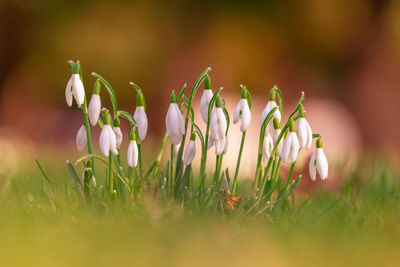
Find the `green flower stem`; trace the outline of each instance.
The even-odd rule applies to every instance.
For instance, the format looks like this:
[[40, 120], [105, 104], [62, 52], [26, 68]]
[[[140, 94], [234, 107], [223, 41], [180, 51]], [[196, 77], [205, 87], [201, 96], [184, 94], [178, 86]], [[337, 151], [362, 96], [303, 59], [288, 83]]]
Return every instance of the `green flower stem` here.
[[260, 200], [262, 196], [263, 196], [266, 183], [268, 175], [269, 169], [271, 168], [272, 160], [271, 161], [272, 157], [271, 155], [270, 160], [268, 160], [267, 166], [266, 166], [264, 175], [262, 181], [260, 189], [258, 193], [259, 198]]
[[172, 193], [174, 188], [174, 182], [175, 178], [173, 176], [174, 171], [173, 173], [174, 154], [174, 149], [175, 145], [171, 143], [170, 150], [170, 162], [169, 175], [169, 179], [168, 184], [170, 193]]
[[208, 144], [210, 127], [210, 120], [209, 118], [207, 123], [206, 130], [206, 131], [204, 147], [202, 149], [202, 153], [200, 170], [200, 174], [199, 193], [199, 199], [200, 199], [204, 188], [205, 178], [205, 173], [207, 157]]
[[214, 177], [215, 185], [216, 187], [219, 184], [221, 176], [221, 167], [222, 159], [222, 155], [218, 155], [216, 158], [216, 164]]
[[236, 194], [237, 186], [237, 178], [238, 176], [241, 159], [242, 153], [243, 150], [246, 133], [246, 131], [245, 130], [242, 134], [241, 142], [240, 147], [240, 148], [237, 161], [235, 172], [233, 184], [232, 194]]
[[285, 189], [284, 193], [285, 192], [286, 193], [289, 187], [290, 182], [292, 177], [295, 165], [296, 162], [292, 162], [294, 163], [291, 163], [290, 169], [286, 184]]
[[108, 171], [109, 181], [109, 192], [111, 197], [115, 196], [114, 195], [114, 176], [113, 172], [114, 164], [114, 155], [110, 150], [109, 153], [109, 167]]
[[139, 142], [137, 143], [138, 149], [138, 163], [139, 173], [139, 177], [142, 177], [142, 167], [143, 169], [142, 164], [142, 154], [141, 143]]

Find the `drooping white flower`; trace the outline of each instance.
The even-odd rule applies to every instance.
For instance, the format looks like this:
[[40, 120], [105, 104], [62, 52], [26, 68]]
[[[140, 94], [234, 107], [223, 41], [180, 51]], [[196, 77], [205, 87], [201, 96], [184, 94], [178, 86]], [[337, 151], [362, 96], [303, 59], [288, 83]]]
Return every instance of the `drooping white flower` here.
[[72, 74], [71, 77], [68, 82], [66, 88], [66, 94], [65, 92], [66, 97], [66, 101], [68, 106], [72, 106], [72, 101], [74, 97], [76, 102], [78, 106], [80, 106], [84, 103], [85, 93], [83, 84], [78, 73], [75, 74]]
[[221, 155], [223, 152], [225, 147], [226, 139], [225, 132], [226, 134], [227, 123], [226, 118], [221, 106], [221, 100], [218, 95], [215, 102], [215, 107], [212, 112], [211, 117], [210, 126], [210, 130], [215, 147], [215, 151], [216, 155]]
[[274, 128], [273, 133], [273, 142], [274, 146], [278, 145], [277, 146], [276, 152], [278, 156], [281, 156], [283, 144], [283, 138], [280, 139], [278, 144], [277, 145], [277, 140], [281, 132], [280, 125], [279, 121], [275, 118], [274, 117], [273, 124]]
[[273, 140], [270, 134], [268, 132], [268, 134], [264, 136], [263, 144], [262, 161], [265, 161], [265, 159], [269, 159], [273, 151], [274, 145]]
[[79, 129], [77, 134], [76, 137], [76, 144], [78, 151], [81, 151], [86, 147], [87, 143], [87, 136], [86, 129], [84, 125], [82, 125]]
[[130, 141], [127, 152], [127, 156], [128, 166], [132, 167], [136, 167], [137, 166], [138, 158], [138, 148], [136, 140], [130, 140]]
[[100, 114], [101, 108], [101, 104], [100, 95], [96, 94], [93, 94], [89, 103], [88, 109], [88, 113], [91, 125], [94, 126], [96, 125]]
[[171, 143], [176, 145], [180, 143], [183, 135], [185, 133], [184, 120], [181, 111], [178, 106], [175, 92], [173, 91], [171, 95], [171, 102], [165, 119], [167, 132], [168, 136], [170, 136], [171, 140]]
[[99, 138], [99, 142], [100, 148], [104, 156], [108, 157], [109, 155], [109, 151], [111, 150], [114, 155], [118, 155], [116, 136], [112, 128], [111, 123], [111, 118], [107, 111], [104, 117], [104, 124]]
[[242, 91], [241, 98], [239, 102], [235, 108], [233, 115], [233, 123], [235, 124], [240, 120], [241, 120], [240, 131], [242, 132], [246, 131], [251, 121], [251, 113], [249, 105], [247, 98], [247, 92], [245, 88]]
[[323, 151], [321, 138], [320, 140], [319, 138], [317, 141], [316, 147], [317, 147], [310, 160], [309, 165], [309, 171], [311, 179], [314, 181], [316, 180], [316, 174], [318, 171], [318, 173], [322, 180], [325, 180], [328, 176], [328, 162], [326, 157]]
[[88, 106], [88, 113], [91, 125], [94, 126], [96, 125], [100, 114], [101, 108], [100, 90], [101, 84], [99, 80], [96, 80], [94, 87], [92, 96]]
[[196, 152], [195, 135], [196, 134], [192, 133], [190, 140], [185, 152], [184, 159], [184, 165], [188, 165], [191, 164], [195, 156]]
[[137, 103], [136, 108], [134, 114], [134, 118], [137, 124], [138, 128], [139, 139], [142, 141], [145, 139], [147, 133], [148, 127], [148, 121], [146, 113], [145, 114], [144, 99], [143, 94], [139, 91], [137, 95]]
[[283, 145], [281, 156], [283, 162], [285, 162], [289, 159], [289, 162], [295, 162], [297, 158], [300, 147], [299, 142], [297, 137], [295, 124], [293, 120], [291, 120], [290, 123], [289, 133]]
[[[262, 112], [260, 119], [260, 126], [262, 125], [265, 119], [269, 113], [273, 108], [277, 107], [277, 105], [275, 101], [276, 96], [276, 92], [275, 87], [271, 89], [270, 92], [269, 100]], [[273, 130], [272, 123], [273, 118], [276, 118], [280, 123], [281, 119], [281, 114], [279, 108], [273, 113], [273, 116], [271, 120], [269, 122], [266, 127], [266, 133], [270, 133]]]
[[309, 124], [305, 118], [305, 113], [304, 108], [302, 105], [299, 110], [300, 116], [296, 122], [296, 130], [299, 142], [299, 143], [302, 148], [305, 147], [310, 150], [312, 143], [312, 132], [311, 128]]
[[210, 102], [213, 96], [213, 93], [211, 89], [211, 80], [209, 76], [207, 75], [204, 82], [205, 86], [205, 91], [204, 89], [203, 94], [200, 101], [200, 108], [201, 116], [204, 122], [207, 124], [208, 120], [208, 111]]

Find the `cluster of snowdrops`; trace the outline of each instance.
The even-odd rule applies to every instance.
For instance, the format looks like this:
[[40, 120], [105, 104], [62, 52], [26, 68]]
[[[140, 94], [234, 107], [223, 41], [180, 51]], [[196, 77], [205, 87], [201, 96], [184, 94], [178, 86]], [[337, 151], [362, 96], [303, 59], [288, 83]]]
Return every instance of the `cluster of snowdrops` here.
[[[281, 122], [283, 101], [282, 92], [275, 86], [270, 90], [269, 99], [260, 117], [260, 130], [256, 169], [251, 187], [243, 197], [245, 186], [241, 189], [238, 180], [238, 175], [247, 129], [252, 119], [251, 108], [251, 96], [246, 86], [241, 85], [241, 98], [233, 113], [233, 123], [239, 123], [242, 137], [233, 178], [229, 173], [229, 168], [223, 169], [223, 156], [229, 148], [229, 133], [230, 117], [225, 105], [225, 101], [220, 95], [222, 88], [212, 92], [210, 74], [211, 69], [207, 68], [195, 82], [189, 95], [185, 96], [186, 83], [178, 93], [172, 91], [168, 110], [165, 119], [166, 130], [156, 159], [145, 172], [142, 160], [142, 145], [147, 135], [148, 123], [144, 93], [136, 83], [130, 83], [136, 91], [136, 107], [133, 114], [118, 109], [115, 91], [105, 79], [96, 73], [91, 73], [95, 78], [92, 95], [88, 104], [83, 83], [82, 69], [79, 62], [69, 61], [72, 71], [72, 75], [67, 84], [65, 93], [67, 105], [71, 107], [75, 98], [77, 106], [83, 111], [83, 123], [76, 136], [77, 150], [82, 151], [87, 147], [88, 153], [77, 160], [74, 165], [67, 161], [68, 169], [75, 188], [83, 198], [90, 200], [94, 198], [110, 199], [127, 198], [137, 202], [140, 194], [153, 194], [156, 199], [167, 199], [174, 198], [190, 205], [198, 207], [214, 206], [218, 209], [231, 210], [239, 207], [250, 211], [256, 207], [266, 210], [270, 210], [280, 203], [286, 203], [302, 177], [291, 177], [300, 149], [311, 149], [315, 137], [316, 148], [309, 163], [310, 177], [315, 181], [317, 172], [322, 180], [328, 177], [328, 163], [322, 147], [322, 135], [313, 133], [306, 119], [304, 107], [304, 93], [302, 92], [299, 102], [285, 124]], [[195, 120], [194, 115], [193, 98], [203, 82], [204, 88], [200, 103], [201, 120], [206, 124], [206, 131], [202, 133]], [[130, 126], [129, 135], [129, 144], [124, 162], [120, 149], [124, 136], [120, 127], [120, 119], [126, 119]], [[100, 155], [93, 151], [91, 127], [98, 127], [102, 130], [99, 137]], [[214, 146], [216, 156], [214, 173], [210, 173], [206, 167], [208, 150]], [[111, 100], [112, 109], [103, 108], [100, 94], [102, 88], [106, 90]], [[291, 165], [287, 179], [281, 178], [280, 167], [287, 161]], [[201, 157], [200, 172], [193, 172], [192, 161], [197, 156]], [[167, 143], [170, 143], [170, 155], [165, 165], [161, 162]], [[78, 175], [77, 166], [81, 162], [83, 166], [82, 175]], [[201, 152], [196, 151], [196, 142], [201, 142]], [[101, 173], [98, 162], [105, 166]], [[186, 137], [190, 138], [185, 146]]]

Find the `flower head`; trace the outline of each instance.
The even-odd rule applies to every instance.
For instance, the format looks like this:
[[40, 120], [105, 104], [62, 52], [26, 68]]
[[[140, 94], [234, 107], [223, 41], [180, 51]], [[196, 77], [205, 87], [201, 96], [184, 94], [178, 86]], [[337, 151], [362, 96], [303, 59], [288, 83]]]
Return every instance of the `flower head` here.
[[94, 126], [96, 125], [100, 114], [101, 108], [100, 90], [100, 82], [101, 81], [97, 80], [94, 85], [93, 93], [91, 99], [89, 103], [88, 109], [88, 113], [91, 125]]
[[76, 101], [78, 106], [80, 106], [84, 103], [85, 93], [83, 84], [80, 78], [80, 76], [79, 72], [80, 68], [79, 64], [71, 62], [70, 62], [72, 70], [72, 74], [71, 77], [68, 82], [66, 88], [65, 97], [66, 95], [66, 101], [68, 106], [72, 106], [73, 97]]
[[212, 137], [213, 142], [215, 146], [215, 151], [216, 155], [221, 155], [223, 152], [225, 147], [226, 139], [226, 135], [227, 123], [225, 115], [222, 109], [221, 100], [219, 96], [217, 96], [216, 99], [215, 103], [215, 107], [212, 112], [211, 117], [210, 126], [210, 130]]
[[148, 125], [148, 121], [147, 116], [145, 112], [144, 99], [143, 95], [141, 91], [139, 91], [137, 95], [137, 103], [136, 108], [134, 114], [134, 118], [137, 124], [138, 128], [139, 139], [142, 141], [145, 139], [147, 133]]
[[104, 115], [104, 123], [101, 134], [100, 133], [99, 142], [100, 148], [104, 156], [108, 157], [109, 155], [109, 151], [111, 150], [114, 155], [118, 155], [116, 136], [111, 126], [111, 117], [107, 110]]
[[318, 173], [322, 180], [325, 180], [328, 176], [328, 162], [326, 157], [323, 151], [321, 138], [320, 140], [319, 138], [316, 143], [316, 150], [313, 154], [310, 160], [309, 165], [309, 171], [311, 179], [314, 181], [316, 180], [316, 174], [318, 171]]
[[240, 131], [244, 132], [245, 131], [246, 131], [251, 121], [251, 114], [249, 104], [247, 99], [248, 93], [246, 88], [243, 88], [242, 91], [241, 98], [239, 102], [235, 108], [233, 115], [233, 123], [235, 124], [240, 120], [241, 120]]
[[203, 92], [202, 99], [201, 97], [200, 104], [200, 108], [201, 116], [204, 122], [207, 123], [208, 121], [208, 111], [210, 102], [213, 96], [213, 93], [211, 87], [211, 80], [209, 76], [207, 74], [205, 81], [205, 89]]
[[295, 162], [297, 158], [300, 147], [298, 139], [296, 133], [296, 128], [295, 123], [291, 118], [290, 122], [289, 133], [283, 145], [281, 156], [283, 162], [285, 162], [289, 159], [289, 162]]
[[136, 137], [134, 129], [132, 129], [130, 133], [130, 135], [129, 140], [130, 140], [127, 152], [127, 156], [128, 166], [132, 167], [136, 167], [138, 162], [138, 148], [136, 140]]
[[178, 106], [177, 102], [177, 98], [175, 92], [173, 91], [171, 95], [171, 100], [169, 108], [166, 117], [165, 121], [166, 123], [167, 134], [170, 136], [172, 144], [179, 144], [181, 141], [182, 137], [185, 132], [184, 121], [181, 111]]
[[305, 147], [310, 150], [312, 143], [312, 132], [311, 128], [309, 124], [305, 118], [305, 114], [304, 107], [301, 105], [299, 110], [300, 116], [296, 122], [296, 130], [300, 146], [301, 148]]
[[86, 147], [87, 143], [87, 137], [86, 128], [83, 124], [79, 129], [77, 134], [76, 137], [76, 144], [78, 151], [81, 151]]
[[[260, 125], [262, 125], [269, 112], [274, 108], [278, 106], [277, 105], [275, 101], [276, 97], [276, 89], [275, 87], [271, 89], [270, 92], [269, 100], [264, 109], [260, 118]], [[273, 118], [276, 118], [280, 123], [281, 119], [281, 114], [279, 109], [275, 109], [277, 110], [273, 113]], [[271, 120], [266, 127], [266, 133], [267, 133], [271, 132], [273, 128], [272, 125], [272, 120]]]
[[190, 138], [190, 139], [190, 140], [185, 152], [184, 159], [184, 165], [188, 165], [191, 164], [195, 156], [196, 152], [195, 138], [195, 134], [193, 132]]

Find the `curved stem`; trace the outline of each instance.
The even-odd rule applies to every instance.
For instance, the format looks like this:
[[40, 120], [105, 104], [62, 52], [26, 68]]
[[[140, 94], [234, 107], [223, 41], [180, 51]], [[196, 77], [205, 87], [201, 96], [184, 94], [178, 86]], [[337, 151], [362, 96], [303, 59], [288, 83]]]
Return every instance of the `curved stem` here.
[[109, 164], [108, 168], [109, 184], [109, 192], [111, 197], [115, 196], [114, 195], [114, 176], [113, 172], [114, 164], [114, 155], [110, 150], [109, 153]]
[[237, 186], [237, 179], [240, 165], [242, 153], [243, 150], [246, 133], [246, 131], [245, 130], [242, 134], [241, 145], [240, 143], [240, 148], [237, 161], [234, 178], [233, 185], [232, 194], [236, 194]]
[[[93, 154], [93, 147], [91, 134], [89, 118], [88, 113], [86, 98], [86, 96], [85, 96], [83, 109], [84, 119], [84, 123], [86, 130], [87, 137], [88, 151], [89, 154]], [[95, 178], [95, 165], [93, 159], [92, 161], [92, 173]]]

